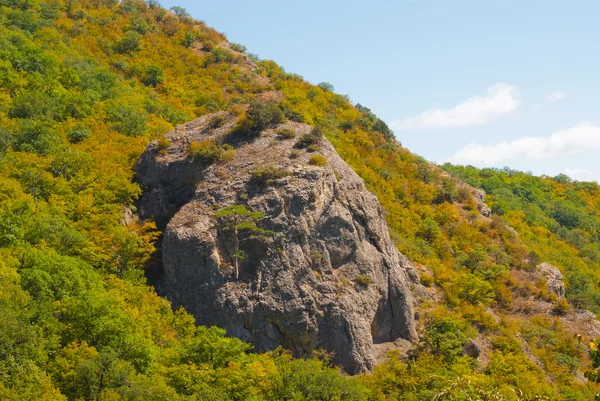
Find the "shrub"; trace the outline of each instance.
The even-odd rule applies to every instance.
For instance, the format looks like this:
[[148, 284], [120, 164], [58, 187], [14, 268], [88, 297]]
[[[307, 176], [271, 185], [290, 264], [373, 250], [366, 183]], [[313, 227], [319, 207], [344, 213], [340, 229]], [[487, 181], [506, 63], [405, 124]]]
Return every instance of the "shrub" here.
[[237, 51], [235, 52], [243, 53], [245, 54], [247, 50], [246, 46], [236, 43], [231, 43], [230, 45], [232, 50]]
[[262, 102], [252, 102], [250, 105], [246, 115], [248, 126], [252, 131], [259, 132], [274, 125], [279, 124], [285, 121], [285, 117], [283, 113], [276, 104], [269, 102], [264, 103]]
[[269, 186], [274, 184], [276, 180], [290, 175], [290, 173], [280, 168], [271, 166], [268, 166], [263, 168], [259, 168], [253, 171], [251, 175], [251, 182], [261, 186]]
[[285, 116], [288, 120], [300, 123], [304, 123], [305, 121], [303, 115], [293, 110], [292, 110], [290, 106], [284, 103], [280, 106], [280, 107]]
[[210, 129], [215, 129], [220, 127], [224, 124], [226, 120], [226, 116], [223, 114], [214, 115], [209, 124]]
[[317, 126], [312, 129], [310, 133], [303, 134], [296, 143], [294, 147], [301, 148], [310, 148], [311, 146], [316, 147], [320, 142], [324, 135], [322, 127]]
[[373, 281], [371, 276], [365, 275], [356, 275], [355, 278], [357, 284], [363, 287], [368, 287]]
[[324, 257], [323, 253], [317, 250], [314, 250], [310, 252], [310, 256], [313, 264], [318, 264], [322, 261]]
[[289, 155], [288, 157], [291, 159], [295, 159], [298, 158], [299, 154], [299, 152], [295, 150], [292, 150]]
[[295, 138], [296, 135], [294, 131], [288, 128], [284, 128], [278, 132], [278, 137], [283, 140], [287, 139], [291, 139]]
[[235, 156], [236, 152], [234, 148], [231, 145], [225, 144], [222, 147], [222, 153], [220, 159], [220, 161], [224, 161], [225, 162], [233, 160]]
[[199, 162], [203, 164], [211, 164], [221, 159], [223, 153], [223, 149], [219, 146], [211, 139], [206, 139], [201, 142], [193, 142], [189, 144], [188, 151], [189, 157], [195, 161]]
[[566, 314], [569, 310], [570, 306], [566, 299], [560, 297], [552, 309], [553, 313], [557, 314], [558, 315], [562, 315]]
[[324, 156], [320, 155], [314, 155], [310, 158], [309, 163], [310, 165], [319, 166], [323, 166], [327, 163], [327, 159]]
[[166, 150], [171, 146], [171, 142], [165, 137], [163, 137], [159, 139], [157, 145], [157, 150], [162, 154], [166, 154]]

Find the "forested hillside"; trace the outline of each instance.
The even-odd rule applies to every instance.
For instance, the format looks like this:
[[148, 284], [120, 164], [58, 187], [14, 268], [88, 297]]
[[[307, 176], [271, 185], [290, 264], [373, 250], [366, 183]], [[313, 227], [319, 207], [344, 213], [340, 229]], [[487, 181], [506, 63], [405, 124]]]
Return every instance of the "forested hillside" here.
[[480, 169], [445, 164], [443, 168], [458, 178], [487, 192], [492, 212], [506, 220], [519, 234], [520, 239], [532, 250], [531, 258], [538, 261], [543, 260], [553, 263], [566, 273], [567, 288], [566, 297], [574, 307], [591, 310], [596, 313], [600, 312], [600, 295], [598, 289], [600, 266], [600, 186], [594, 182], [577, 182], [564, 175], [553, 177], [536, 177], [532, 175], [508, 169]]
[[[201, 22], [195, 21], [182, 9], [164, 10], [156, 1], [126, 0], [0, 0], [0, 400], [422, 400], [435, 398], [442, 400], [590, 400], [598, 389], [580, 374], [589, 369], [587, 338], [578, 337], [580, 326], [565, 324], [575, 311], [565, 300], [548, 291], [544, 281], [529, 282], [523, 278], [541, 262], [554, 263], [567, 277], [566, 297], [574, 306], [600, 312], [598, 267], [600, 263], [600, 190], [596, 184], [571, 182], [565, 177], [539, 178], [517, 172], [444, 166], [447, 172], [489, 192], [492, 217], [482, 216], [469, 188], [399, 145], [386, 125], [367, 108], [333, 92], [329, 84], [312, 85], [271, 61], [262, 61]], [[132, 167], [146, 145], [182, 123], [221, 109], [239, 117], [241, 127], [253, 117], [246, 114], [247, 104], [258, 102], [274, 105], [289, 120], [320, 127], [342, 158], [361, 176], [383, 206], [392, 237], [399, 250], [421, 268], [421, 281], [430, 291], [420, 304], [421, 340], [406, 360], [393, 353], [371, 374], [349, 377], [330, 365], [323, 354], [309, 360], [293, 359], [283, 351], [260, 354], [249, 353], [251, 346], [227, 337], [217, 328], [195, 327], [193, 319], [183, 310], [175, 311], [147, 285], [144, 270], [154, 262], [159, 231], [154, 223], [132, 219], [141, 189], [135, 182]], [[473, 340], [479, 344], [480, 357], [464, 351]], [[550, 312], [539, 312], [540, 305], [548, 305]]]

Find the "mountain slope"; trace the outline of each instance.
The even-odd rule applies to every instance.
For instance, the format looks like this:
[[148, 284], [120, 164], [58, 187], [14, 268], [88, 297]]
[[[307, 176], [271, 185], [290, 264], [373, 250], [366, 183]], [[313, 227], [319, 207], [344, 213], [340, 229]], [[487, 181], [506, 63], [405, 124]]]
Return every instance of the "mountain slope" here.
[[[581, 381], [578, 372], [587, 369], [586, 349], [565, 326], [564, 318], [577, 315], [547, 290], [544, 282], [527, 283], [522, 274], [535, 270], [536, 258], [565, 267], [540, 238], [546, 233], [537, 226], [521, 226], [511, 214], [482, 216], [469, 188], [397, 144], [386, 125], [363, 106], [350, 104], [347, 98], [329, 91], [327, 85], [314, 86], [270, 61], [258, 61], [243, 54], [243, 48], [177, 10], [177, 15], [160, 8], [156, 2], [96, 0], [84, 1], [0, 0], [0, 275], [0, 396], [7, 399], [428, 399], [447, 390], [448, 396], [511, 399], [532, 399], [538, 395], [557, 400], [590, 400], [597, 387]], [[349, 378], [328, 367], [326, 360], [293, 360], [283, 353], [247, 354], [248, 346], [213, 329], [195, 328], [189, 314], [174, 311], [146, 285], [142, 267], [152, 265], [156, 257], [155, 240], [161, 235], [151, 221], [140, 223], [129, 217], [142, 190], [133, 180], [133, 165], [148, 143], [184, 122], [221, 109], [245, 117], [247, 103], [275, 101], [287, 120], [319, 126], [338, 152], [379, 199], [395, 246], [420, 268], [422, 282], [431, 288], [420, 296], [422, 340], [409, 362], [393, 355], [370, 376]], [[582, 255], [571, 245], [560, 244], [574, 262], [567, 272], [567, 297], [575, 302], [573, 271], [586, 277], [584, 294], [596, 293], [597, 281], [593, 277], [594, 231], [583, 231]], [[597, 196], [583, 191], [579, 200], [568, 207], [589, 214], [598, 211]], [[464, 351], [474, 344], [480, 354]], [[581, 305], [594, 309], [594, 300]], [[492, 194], [492, 208], [498, 203]]]

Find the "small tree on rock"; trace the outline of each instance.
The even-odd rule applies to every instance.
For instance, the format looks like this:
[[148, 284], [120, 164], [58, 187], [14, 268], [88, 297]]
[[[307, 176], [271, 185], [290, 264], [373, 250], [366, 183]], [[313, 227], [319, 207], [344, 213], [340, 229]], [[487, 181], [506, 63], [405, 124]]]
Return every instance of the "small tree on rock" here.
[[245, 259], [247, 255], [241, 247], [241, 243], [250, 239], [263, 238], [275, 232], [257, 227], [256, 222], [264, 217], [263, 213], [249, 211], [242, 205], [232, 205], [224, 208], [215, 214], [217, 221], [217, 227], [221, 230], [231, 234], [234, 246], [234, 252], [232, 256], [234, 261], [234, 275], [237, 280], [239, 277], [239, 265], [240, 261]]

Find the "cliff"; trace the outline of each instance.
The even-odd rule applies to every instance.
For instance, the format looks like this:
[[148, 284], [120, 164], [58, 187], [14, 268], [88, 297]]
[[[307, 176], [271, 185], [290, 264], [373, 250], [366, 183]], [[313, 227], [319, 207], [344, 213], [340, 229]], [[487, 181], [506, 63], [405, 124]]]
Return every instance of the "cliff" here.
[[[331, 144], [323, 137], [308, 151], [298, 144], [311, 136], [311, 126], [289, 122], [265, 130], [257, 137], [235, 137], [236, 119], [227, 113], [203, 117], [179, 127], [148, 147], [136, 165], [137, 180], [146, 188], [139, 206], [140, 215], [166, 224], [162, 246], [163, 279], [158, 288], [177, 306], [182, 305], [195, 316], [198, 324], [224, 327], [228, 334], [252, 343], [257, 350], [270, 350], [282, 346], [302, 356], [320, 348], [332, 353], [334, 362], [353, 374], [374, 367], [374, 345], [400, 340], [417, 340], [411, 286], [419, 282], [411, 263], [392, 244], [379, 202], [357, 175], [338, 155]], [[213, 163], [189, 155], [194, 146], [218, 147], [230, 156]], [[238, 211], [248, 211], [245, 218], [236, 213], [243, 227], [236, 235], [226, 223], [227, 208], [239, 204]], [[235, 264], [239, 265], [239, 278], [236, 273]]]

